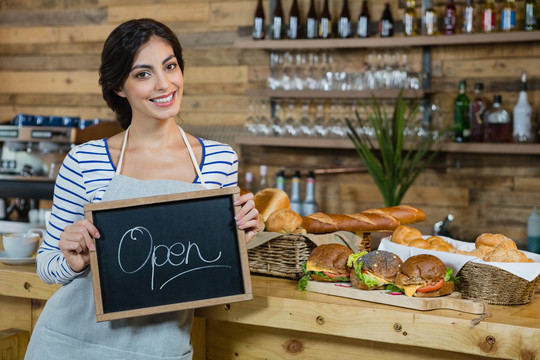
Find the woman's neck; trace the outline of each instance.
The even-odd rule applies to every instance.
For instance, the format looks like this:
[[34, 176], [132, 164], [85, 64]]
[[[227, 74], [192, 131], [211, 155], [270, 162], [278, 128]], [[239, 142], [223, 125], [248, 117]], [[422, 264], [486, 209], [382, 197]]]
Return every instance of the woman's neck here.
[[150, 120], [134, 122], [133, 121], [129, 129], [128, 142], [127, 147], [131, 149], [140, 147], [155, 148], [155, 149], [169, 146], [171, 144], [178, 144], [178, 138], [179, 134], [175, 120], [173, 118], [163, 121], [155, 121]]

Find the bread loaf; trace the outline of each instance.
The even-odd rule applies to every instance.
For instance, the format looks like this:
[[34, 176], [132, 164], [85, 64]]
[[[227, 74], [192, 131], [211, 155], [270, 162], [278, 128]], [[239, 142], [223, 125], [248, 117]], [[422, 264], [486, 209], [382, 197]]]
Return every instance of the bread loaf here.
[[299, 227], [302, 222], [302, 218], [299, 214], [288, 208], [284, 208], [275, 211], [271, 213], [266, 222], [266, 230], [272, 232], [287, 234], [292, 233]]
[[263, 219], [266, 222], [271, 213], [277, 210], [285, 208], [290, 208], [290, 204], [288, 195], [284, 191], [274, 188], [266, 188], [257, 193], [253, 198], [256, 208]]
[[319, 234], [322, 233], [327, 233], [344, 230], [345, 231], [358, 232], [392, 231], [400, 224], [397, 219], [390, 216], [375, 214], [326, 214], [321, 212], [302, 217], [302, 227], [309, 233]]
[[412, 224], [412, 223], [424, 221], [427, 215], [421, 210], [408, 205], [399, 205], [397, 206], [388, 207], [377, 209], [371, 209], [363, 211], [362, 213], [372, 213], [384, 215], [389, 215], [399, 220], [401, 224]]
[[394, 231], [390, 240], [398, 244], [409, 246], [410, 243], [415, 240], [419, 240], [423, 241], [422, 235], [420, 231], [414, 228], [409, 227], [404, 225], [399, 225]]

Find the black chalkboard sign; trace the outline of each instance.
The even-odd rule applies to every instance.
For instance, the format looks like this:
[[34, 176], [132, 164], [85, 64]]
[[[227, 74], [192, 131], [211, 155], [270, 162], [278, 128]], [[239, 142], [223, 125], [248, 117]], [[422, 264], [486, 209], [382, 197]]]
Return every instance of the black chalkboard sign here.
[[234, 217], [239, 207], [233, 205], [239, 194], [239, 187], [214, 190], [205, 190], [192, 192], [89, 204], [85, 206], [85, 217], [97, 227], [101, 236], [96, 242], [96, 251], [91, 252], [91, 265], [97, 321], [101, 321], [222, 304], [252, 299], [252, 294], [246, 245], [243, 232], [237, 228]]

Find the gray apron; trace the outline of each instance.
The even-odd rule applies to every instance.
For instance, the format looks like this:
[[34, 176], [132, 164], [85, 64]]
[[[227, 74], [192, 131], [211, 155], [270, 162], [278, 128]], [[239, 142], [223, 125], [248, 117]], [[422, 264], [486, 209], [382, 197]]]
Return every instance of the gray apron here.
[[[184, 360], [192, 359], [192, 348], [190, 342], [190, 336], [194, 310], [188, 310], [96, 323], [95, 309], [90, 270], [86, 269], [83, 273], [67, 284], [61, 287], [48, 301], [34, 329], [27, 351], [25, 360], [64, 360], [108, 359], [143, 360], [165, 359]], [[126, 132], [117, 169], [103, 197], [104, 201], [186, 192], [204, 189], [204, 184], [198, 164], [183, 130], [179, 128], [202, 185], [170, 180], [158, 180], [144, 181], [120, 175], [129, 128]]]

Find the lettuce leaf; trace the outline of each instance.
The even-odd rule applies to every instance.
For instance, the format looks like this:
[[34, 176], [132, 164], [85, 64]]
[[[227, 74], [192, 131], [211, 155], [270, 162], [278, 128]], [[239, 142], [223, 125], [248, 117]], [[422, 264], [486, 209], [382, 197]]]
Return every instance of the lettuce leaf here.
[[444, 277], [444, 281], [447, 282], [454, 282], [455, 284], [459, 284], [461, 278], [452, 276], [452, 269], [448, 267]]
[[394, 284], [387, 284], [386, 289], [387, 290], [391, 292], [400, 292], [404, 293], [404, 291], [403, 289], [399, 287]]
[[332, 278], [328, 276], [322, 272], [316, 271], [306, 271], [306, 263], [305, 263], [303, 264], [302, 265], [302, 269], [305, 274], [299, 281], [297, 285], [297, 289], [301, 291], [305, 291], [307, 288], [308, 282], [312, 274], [328, 280], [328, 281], [337, 282], [350, 282], [350, 278], [343, 276], [339, 276]]

